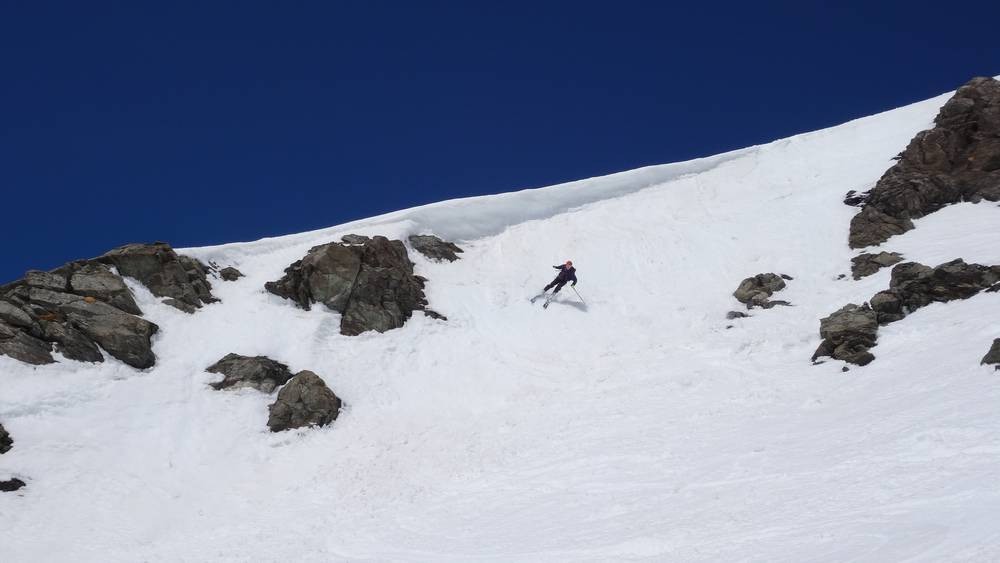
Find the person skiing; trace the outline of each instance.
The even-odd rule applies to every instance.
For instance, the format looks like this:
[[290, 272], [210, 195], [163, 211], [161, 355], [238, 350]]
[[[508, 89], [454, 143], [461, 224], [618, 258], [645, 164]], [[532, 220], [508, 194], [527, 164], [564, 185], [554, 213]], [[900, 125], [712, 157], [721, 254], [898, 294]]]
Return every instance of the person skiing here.
[[564, 265], [553, 266], [553, 268], [559, 270], [559, 273], [553, 281], [544, 287], [543, 294], [554, 287], [553, 295], [559, 292], [562, 287], [567, 283], [572, 281], [572, 286], [576, 285], [578, 280], [576, 276], [576, 271], [571, 260], [567, 260]]

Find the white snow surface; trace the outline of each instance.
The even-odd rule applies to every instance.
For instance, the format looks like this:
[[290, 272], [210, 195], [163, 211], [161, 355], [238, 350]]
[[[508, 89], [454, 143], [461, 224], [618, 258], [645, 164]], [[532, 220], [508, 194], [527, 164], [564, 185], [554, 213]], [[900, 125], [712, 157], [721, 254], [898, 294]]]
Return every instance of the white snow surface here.
[[[139, 284], [131, 283], [145, 316], [162, 327], [155, 339], [156, 367], [140, 372], [112, 359], [96, 365], [67, 361], [35, 368], [0, 356], [0, 419], [15, 439], [14, 449], [0, 457], [0, 479], [17, 475], [29, 484], [17, 493], [0, 494], [0, 561], [997, 561], [1000, 554], [1000, 378], [979, 361], [1000, 332], [1000, 296], [994, 293], [927, 307], [880, 331], [874, 364], [844, 372], [840, 361], [811, 365], [820, 319], [849, 302], [861, 303], [888, 284], [888, 269], [856, 282], [849, 275], [848, 224], [856, 210], [841, 203], [845, 191], [869, 189], [916, 132], [929, 127], [947, 95], [828, 129], [725, 154], [534, 190], [443, 202], [309, 233], [181, 252], [241, 269], [248, 277], [212, 285], [221, 301], [190, 316], [163, 305]], [[310, 248], [349, 233], [390, 236], [430, 233], [458, 242], [466, 251], [456, 263], [434, 263], [411, 251], [432, 308], [448, 316], [447, 323], [416, 314], [402, 329], [353, 337], [339, 335], [339, 315], [320, 306], [307, 313], [261, 289]], [[270, 434], [265, 425], [272, 396], [252, 390], [212, 391], [204, 368], [230, 352], [269, 357], [319, 374], [346, 403], [341, 416], [328, 427]], [[1000, 265], [1000, 206], [957, 204], [916, 222], [917, 228], [880, 247], [933, 266], [957, 258]], [[725, 313], [741, 307], [731, 295], [742, 277], [774, 271], [795, 277], [777, 297], [794, 303], [728, 322]], [[575, 260], [586, 305], [567, 287], [547, 310], [528, 303], [565, 259]]]

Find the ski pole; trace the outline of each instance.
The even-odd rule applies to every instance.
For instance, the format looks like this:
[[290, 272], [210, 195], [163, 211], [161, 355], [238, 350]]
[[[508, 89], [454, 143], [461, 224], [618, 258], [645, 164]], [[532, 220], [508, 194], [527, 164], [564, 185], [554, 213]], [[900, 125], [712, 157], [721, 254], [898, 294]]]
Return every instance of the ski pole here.
[[571, 285], [571, 287], [578, 296], [583, 303], [586, 304], [586, 302], [582, 297], [575, 287]]

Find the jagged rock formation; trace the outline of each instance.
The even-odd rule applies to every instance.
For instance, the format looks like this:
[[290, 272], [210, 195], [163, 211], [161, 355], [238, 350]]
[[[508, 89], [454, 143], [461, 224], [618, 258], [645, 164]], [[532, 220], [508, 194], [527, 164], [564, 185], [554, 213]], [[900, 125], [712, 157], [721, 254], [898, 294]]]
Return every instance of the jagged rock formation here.
[[772, 301], [768, 299], [776, 292], [786, 287], [785, 279], [791, 279], [791, 277], [772, 273], [763, 273], [743, 280], [733, 294], [736, 299], [747, 306], [747, 310], [757, 306], [768, 309], [778, 305], [790, 305], [787, 301], [776, 300]]
[[368, 236], [353, 234], [349, 234], [341, 237], [341, 241], [346, 244], [353, 245], [359, 245], [364, 244], [371, 240]]
[[304, 370], [295, 375], [279, 392], [276, 400], [269, 408], [268, 426], [273, 433], [285, 430], [310, 426], [324, 426], [334, 421], [339, 414], [342, 402], [329, 388], [321, 378], [311, 371]]
[[269, 394], [279, 386], [287, 383], [292, 376], [288, 366], [263, 356], [250, 357], [231, 353], [207, 368], [206, 372], [223, 374], [225, 376], [222, 381], [210, 384], [216, 390], [231, 388], [253, 388]]
[[464, 253], [463, 249], [452, 243], [443, 240], [433, 235], [412, 235], [408, 239], [413, 248], [428, 258], [437, 261], [446, 260], [450, 262], [460, 259], [457, 253]]
[[26, 486], [25, 482], [17, 478], [14, 478], [9, 480], [4, 481], [0, 481], [0, 492], [11, 492], [16, 491]]
[[876, 245], [913, 228], [912, 219], [924, 216], [950, 204], [965, 201], [977, 202], [981, 200], [1000, 201], [1000, 83], [992, 78], [975, 78], [961, 87], [941, 109], [935, 120], [935, 127], [917, 134], [900, 156], [899, 162], [889, 169], [876, 184], [862, 210], [851, 221], [849, 244], [853, 249]]
[[329, 243], [312, 248], [304, 258], [285, 269], [285, 275], [280, 280], [264, 284], [267, 291], [293, 301], [307, 311], [313, 303], [321, 303], [342, 314], [341, 334], [356, 335], [369, 330], [381, 332], [400, 327], [411, 317], [413, 311], [424, 310], [427, 304], [423, 290], [426, 279], [415, 275], [405, 247], [401, 241], [376, 236], [361, 244]]
[[237, 269], [233, 267], [224, 267], [219, 272], [220, 277], [225, 281], [235, 281], [244, 276], [244, 274]]
[[898, 263], [903, 260], [902, 256], [894, 252], [883, 252], [877, 254], [869, 253], [865, 253], [852, 258], [852, 276], [856, 280], [875, 274], [881, 269]]
[[828, 356], [864, 366], [875, 358], [867, 350], [874, 346], [878, 326], [901, 320], [914, 311], [935, 302], [944, 302], [971, 297], [981, 291], [996, 287], [1000, 279], [1000, 266], [989, 267], [976, 264], [967, 264], [960, 258], [933, 268], [914, 262], [900, 263], [893, 268], [889, 288], [876, 294], [863, 306], [849, 304], [829, 317], [821, 320], [820, 332], [823, 341], [813, 356], [814, 361], [821, 356]]
[[120, 247], [108, 252], [96, 260], [116, 267], [121, 275], [134, 278], [150, 290], [154, 296], [170, 298], [163, 302], [187, 312], [192, 312], [203, 305], [218, 301], [211, 293], [211, 286], [207, 279], [207, 267], [196, 259], [179, 255], [166, 243], [157, 242], [152, 244], [133, 244]]
[[1000, 337], [994, 340], [990, 349], [982, 359], [980, 364], [987, 365], [995, 365], [996, 369], [1000, 371]]
[[4, 425], [0, 424], [0, 454], [5, 453], [10, 450], [13, 444], [13, 441], [9, 434], [3, 426]]

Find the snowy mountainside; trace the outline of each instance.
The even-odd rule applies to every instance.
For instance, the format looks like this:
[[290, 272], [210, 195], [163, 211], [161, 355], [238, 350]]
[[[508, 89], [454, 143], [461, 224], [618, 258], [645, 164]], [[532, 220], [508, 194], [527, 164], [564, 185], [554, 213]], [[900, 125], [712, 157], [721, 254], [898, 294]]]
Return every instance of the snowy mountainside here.
[[[850, 270], [847, 227], [856, 209], [841, 203], [845, 191], [869, 189], [913, 136], [927, 127], [950, 94], [832, 128], [691, 162], [657, 166], [535, 190], [443, 202], [300, 235], [178, 251], [208, 262], [237, 266], [247, 277], [212, 286], [220, 300], [191, 316], [160, 303], [142, 284], [130, 284], [142, 311], [161, 328], [153, 343], [158, 365], [142, 372], [112, 360], [99, 365], [67, 361], [34, 368], [0, 355], [0, 420], [15, 439], [15, 448], [0, 457], [0, 478], [17, 474], [29, 482], [22, 493], [0, 495], [0, 559], [5, 561], [348, 560], [557, 561], [600, 560], [976, 561], [1000, 559], [1000, 419], [996, 376], [978, 362], [1000, 330], [1000, 299], [995, 293], [928, 307], [880, 330], [875, 363], [845, 372], [837, 360], [811, 366], [819, 320], [848, 302], [861, 303], [888, 284], [889, 269], [857, 281], [838, 278]], [[456, 263], [436, 263], [410, 251], [431, 305], [447, 322], [416, 315], [401, 329], [350, 337], [338, 333], [339, 315], [320, 306], [306, 312], [261, 289], [312, 247], [351, 233], [399, 238], [427, 232], [458, 243], [466, 251]], [[265, 426], [271, 396], [252, 390], [214, 392], [204, 368], [230, 352], [266, 356], [321, 375], [347, 406], [332, 426], [271, 434]], [[1000, 265], [1000, 207], [987, 203], [953, 205], [915, 222], [917, 227], [882, 246], [930, 266], [958, 258]], [[793, 303], [728, 322], [725, 312], [740, 307], [731, 294], [743, 277], [773, 270], [793, 277], [779, 296]], [[567, 287], [547, 310], [528, 303], [567, 258], [577, 265], [582, 302]]]

